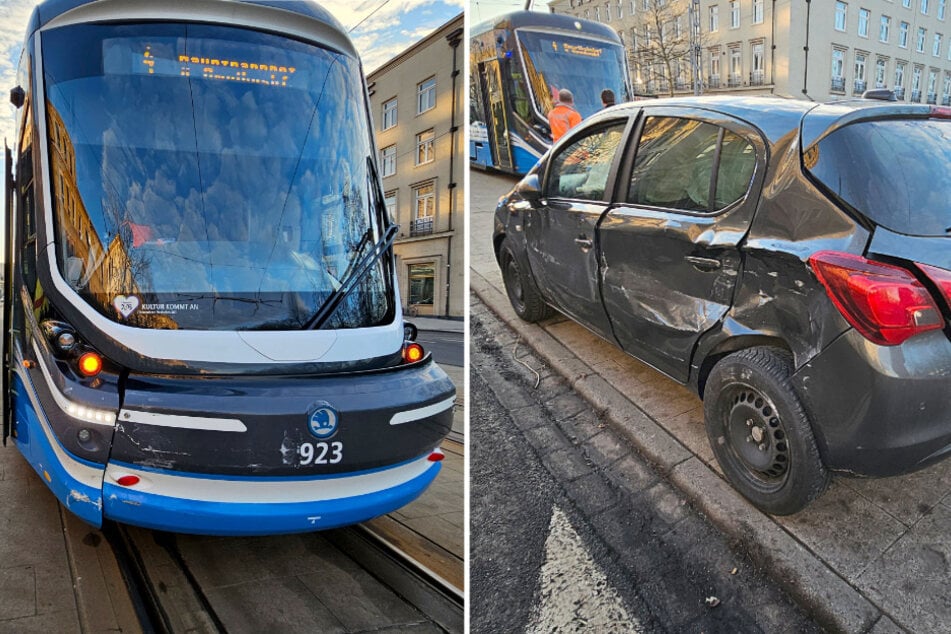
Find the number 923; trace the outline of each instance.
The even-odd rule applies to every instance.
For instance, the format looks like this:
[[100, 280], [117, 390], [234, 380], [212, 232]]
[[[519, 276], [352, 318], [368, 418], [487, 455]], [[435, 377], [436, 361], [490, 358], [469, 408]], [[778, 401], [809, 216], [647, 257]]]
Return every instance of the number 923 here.
[[341, 462], [343, 457], [343, 443], [334, 441], [330, 443], [324, 442], [310, 443], [306, 442], [301, 444], [298, 448], [298, 454], [300, 458], [300, 465], [317, 464], [315, 465], [337, 464]]

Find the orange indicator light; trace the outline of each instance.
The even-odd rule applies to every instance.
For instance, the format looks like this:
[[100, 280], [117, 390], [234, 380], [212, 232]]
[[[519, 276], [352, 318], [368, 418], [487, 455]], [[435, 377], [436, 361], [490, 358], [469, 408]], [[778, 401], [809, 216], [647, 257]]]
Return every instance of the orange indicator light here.
[[403, 346], [403, 358], [405, 363], [414, 363], [420, 361], [424, 356], [424, 349], [419, 343], [409, 343]]
[[88, 377], [93, 377], [100, 373], [102, 369], [102, 360], [99, 355], [93, 352], [86, 352], [79, 359], [79, 369], [82, 374]]

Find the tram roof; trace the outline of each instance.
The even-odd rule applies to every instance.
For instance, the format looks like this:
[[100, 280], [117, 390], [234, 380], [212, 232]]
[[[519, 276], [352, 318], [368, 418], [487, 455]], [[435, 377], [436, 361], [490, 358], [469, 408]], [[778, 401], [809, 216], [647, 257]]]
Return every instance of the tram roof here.
[[[328, 10], [309, 0], [168, 0], [160, 3], [135, 0], [45, 0], [35, 7], [28, 25], [26, 35], [27, 39], [36, 31], [69, 12], [81, 9], [96, 9], [87, 13], [100, 19], [121, 19], [126, 16], [130, 19], [172, 19], [206, 21], [210, 19], [226, 24], [235, 19], [244, 11], [260, 16], [262, 11], [272, 11], [275, 17], [293, 14], [299, 28], [305, 25], [299, 18], [308, 18], [311, 28], [296, 29], [296, 35], [302, 35], [301, 30], [306, 31], [312, 35], [315, 42], [330, 46], [359, 59], [359, 55], [346, 30]], [[266, 22], [257, 25], [266, 30], [270, 25], [284, 33], [279, 24], [271, 25]]]
[[473, 27], [470, 35], [474, 36], [493, 29], [502, 28], [514, 29], [528, 27], [541, 27], [592, 35], [619, 42], [618, 34], [611, 27], [594, 21], [582, 19], [567, 15], [530, 11], [517, 11], [489, 19]]

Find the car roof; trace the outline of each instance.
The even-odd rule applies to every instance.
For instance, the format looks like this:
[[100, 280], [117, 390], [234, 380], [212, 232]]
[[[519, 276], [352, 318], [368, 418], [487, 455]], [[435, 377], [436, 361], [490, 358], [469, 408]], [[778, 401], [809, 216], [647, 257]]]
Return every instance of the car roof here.
[[822, 103], [771, 96], [714, 95], [678, 97], [629, 102], [601, 111], [607, 113], [669, 107], [697, 108], [731, 116], [747, 122], [762, 131], [771, 145], [792, 131], [798, 131], [802, 126], [802, 147], [808, 147], [835, 129], [857, 120], [887, 117], [928, 117], [931, 107], [927, 105], [869, 99], [855, 99]]

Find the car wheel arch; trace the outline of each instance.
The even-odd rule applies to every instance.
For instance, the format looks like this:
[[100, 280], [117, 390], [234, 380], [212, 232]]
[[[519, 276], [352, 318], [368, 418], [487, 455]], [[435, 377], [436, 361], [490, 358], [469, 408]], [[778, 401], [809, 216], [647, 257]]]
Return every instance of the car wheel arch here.
[[711, 349], [703, 354], [695, 366], [691, 382], [700, 398], [703, 399], [705, 386], [710, 373], [718, 362], [730, 354], [753, 347], [770, 347], [783, 349], [795, 357], [795, 353], [787, 341], [778, 335], [765, 333], [751, 333], [731, 336], [715, 343]]

